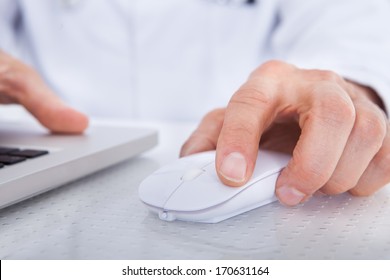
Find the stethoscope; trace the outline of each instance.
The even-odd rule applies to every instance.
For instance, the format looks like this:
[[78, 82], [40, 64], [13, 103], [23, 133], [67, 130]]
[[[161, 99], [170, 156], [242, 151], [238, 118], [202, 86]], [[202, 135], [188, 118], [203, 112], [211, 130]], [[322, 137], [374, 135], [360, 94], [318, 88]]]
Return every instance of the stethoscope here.
[[[230, 5], [235, 6], [248, 5], [252, 5], [256, 4], [257, 1], [255, 0], [206, 0], [206, 1], [215, 3], [216, 4], [226, 6]], [[60, 0], [61, 3], [63, 7], [68, 8], [72, 8], [78, 5], [83, 0]]]

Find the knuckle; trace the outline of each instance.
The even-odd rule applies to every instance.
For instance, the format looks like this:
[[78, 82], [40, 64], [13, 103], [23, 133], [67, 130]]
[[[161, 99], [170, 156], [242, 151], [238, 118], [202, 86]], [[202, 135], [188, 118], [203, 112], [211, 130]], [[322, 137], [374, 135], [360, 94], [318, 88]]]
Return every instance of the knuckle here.
[[336, 90], [330, 90], [321, 95], [321, 97], [316, 99], [314, 102], [313, 114], [318, 118], [325, 121], [337, 126], [346, 124], [351, 125], [355, 122], [356, 114], [355, 108], [351, 100], [349, 99], [343, 94]]
[[260, 71], [264, 72], [275, 73], [280, 73], [278, 72], [283, 71], [287, 68], [290, 68], [291, 66], [291, 65], [282, 61], [276, 60], [269, 60], [261, 65], [259, 68]]
[[319, 167], [318, 165], [309, 163], [302, 163], [298, 173], [297, 174], [303, 182], [306, 182], [316, 188], [318, 188], [322, 186], [326, 183], [330, 176], [330, 172]]
[[334, 82], [338, 83], [344, 80], [336, 73], [332, 71], [326, 70], [313, 70], [315, 71], [314, 73], [316, 76], [318, 80], [323, 81], [330, 82]]
[[5, 89], [6, 87], [7, 91], [10, 91], [16, 93], [17, 93], [24, 90], [27, 86], [27, 75], [25, 75], [19, 71], [18, 70], [16, 66], [6, 63], [1, 65], [0, 66], [0, 82]]
[[356, 132], [359, 139], [361, 139], [362, 143], [363, 144], [376, 146], [377, 150], [381, 147], [387, 131], [386, 122], [382, 115], [372, 110], [370, 111], [366, 110], [366, 111], [359, 113], [358, 117], [356, 118], [355, 127]]
[[11, 67], [7, 66], [5, 69], [1, 69], [1, 74], [0, 72], [2, 82], [8, 85], [13, 85], [17, 83], [17, 81], [16, 77], [15, 72]]
[[[376, 155], [371, 163], [373, 165], [375, 174], [375, 180], [379, 180], [384, 185], [390, 182], [390, 135], [388, 132], [382, 147]], [[363, 184], [354, 188], [348, 191], [353, 195], [356, 196], [369, 196], [376, 192], [378, 188], [365, 185]]]
[[11, 88], [15, 86], [16, 81], [15, 76], [15, 72], [12, 66], [7, 63], [3, 63], [5, 64], [0, 64], [0, 82], [3, 86], [7, 88]]
[[267, 61], [262, 64], [251, 73], [250, 77], [270, 77], [268, 78], [286, 76], [288, 72], [290, 72], [295, 70], [298, 69], [294, 66], [285, 62], [277, 60], [271, 60]]
[[264, 108], [272, 105], [274, 98], [271, 94], [264, 90], [262, 90], [258, 87], [250, 86], [244, 86], [238, 91], [234, 94], [229, 103], [229, 105], [234, 105], [243, 106], [249, 108]]
[[233, 96], [229, 103], [227, 111], [223, 123], [223, 139], [227, 138], [230, 139], [239, 139], [242, 143], [244, 137], [247, 139], [256, 139], [260, 138], [260, 131], [269, 125], [273, 118], [275, 103], [272, 97], [264, 93], [257, 88], [250, 88], [246, 87]]
[[349, 182], [345, 181], [335, 180], [336, 179], [331, 179], [326, 183], [324, 187], [321, 188], [321, 191], [326, 194], [331, 195], [335, 195], [343, 193], [347, 191], [353, 187]]
[[390, 139], [386, 138], [384, 145], [382, 147], [376, 155], [374, 159], [375, 168], [379, 170], [381, 174], [387, 174], [388, 177], [389, 175], [389, 181], [390, 179]]
[[216, 144], [216, 148], [221, 147], [228, 147], [233, 150], [240, 151], [245, 151], [249, 149], [253, 149], [257, 145], [259, 145], [259, 133], [257, 128], [254, 124], [248, 123], [244, 124], [232, 123], [225, 126], [224, 127], [220, 135]]
[[332, 174], [332, 169], [328, 168], [319, 162], [314, 160], [306, 160], [300, 156], [297, 147], [294, 151], [292, 159], [288, 166], [290, 169], [290, 171], [297, 180], [298, 183], [304, 185], [308, 188], [316, 190], [325, 185], [327, 181], [328, 181]]
[[[226, 143], [235, 146], [235, 144], [241, 144], [243, 143], [238, 139], [249, 139], [253, 138], [253, 134], [254, 136], [258, 130], [258, 128], [255, 123], [251, 122], [239, 123], [235, 121], [225, 125], [224, 130], [224, 139], [230, 139], [228, 140], [232, 143]], [[235, 142], [240, 141], [239, 143]]]

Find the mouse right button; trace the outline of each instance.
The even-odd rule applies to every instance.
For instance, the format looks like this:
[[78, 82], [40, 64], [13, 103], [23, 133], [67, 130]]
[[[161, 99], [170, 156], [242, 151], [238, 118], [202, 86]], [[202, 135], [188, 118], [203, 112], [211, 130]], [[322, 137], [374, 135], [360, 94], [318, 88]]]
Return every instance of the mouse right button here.
[[182, 181], [189, 181], [193, 180], [199, 176], [206, 171], [200, 168], [192, 168], [187, 170], [183, 173], [183, 174], [181, 178]]
[[155, 172], [155, 174], [159, 174], [172, 172], [177, 171], [181, 171], [185, 172], [187, 170], [197, 168], [201, 168], [209, 163], [214, 161], [215, 157], [215, 153], [212, 151], [210, 152], [205, 152], [184, 157], [178, 159], [170, 164], [164, 166], [159, 169]]

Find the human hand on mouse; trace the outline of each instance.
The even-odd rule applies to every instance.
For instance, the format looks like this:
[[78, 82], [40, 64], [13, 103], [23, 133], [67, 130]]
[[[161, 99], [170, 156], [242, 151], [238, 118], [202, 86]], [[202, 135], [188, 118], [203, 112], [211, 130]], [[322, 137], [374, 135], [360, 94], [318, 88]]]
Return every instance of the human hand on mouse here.
[[182, 147], [181, 156], [213, 149], [217, 149], [216, 164], [217, 173], [224, 184], [232, 186], [240, 186], [246, 183], [252, 175], [259, 146], [264, 148], [292, 153], [292, 158], [286, 168], [281, 172], [276, 185], [276, 195], [283, 204], [293, 206], [306, 200], [317, 191], [327, 194], [337, 194], [349, 191], [353, 195], [364, 196], [372, 194], [390, 181], [390, 142], [389, 121], [381, 108], [382, 102], [372, 90], [346, 80], [330, 71], [300, 69], [284, 62], [270, 61], [257, 68], [250, 76], [248, 80], [232, 97], [226, 109], [217, 109], [206, 115], [198, 127]]
[[0, 50], [0, 104], [7, 104], [16, 103], [23, 106], [43, 125], [53, 132], [58, 133], [80, 133], [84, 131], [88, 125], [88, 118], [83, 114], [64, 104], [45, 84], [39, 75], [33, 69]]

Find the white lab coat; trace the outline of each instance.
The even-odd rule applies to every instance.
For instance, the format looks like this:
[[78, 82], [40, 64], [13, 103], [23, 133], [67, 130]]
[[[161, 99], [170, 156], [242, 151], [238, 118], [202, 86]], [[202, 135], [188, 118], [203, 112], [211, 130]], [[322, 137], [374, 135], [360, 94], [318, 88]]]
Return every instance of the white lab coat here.
[[251, 71], [263, 62], [274, 58], [290, 62], [301, 67], [327, 69], [335, 71], [347, 78], [372, 87], [382, 96], [386, 104], [390, 104], [390, 2], [385, 0], [258, 0], [256, 5], [222, 5], [210, 0], [0, 0], [0, 47], [24, 60], [38, 70], [53, 90], [69, 103], [94, 117], [145, 118], [196, 120], [215, 107], [225, 106], [233, 93], [244, 82]]

